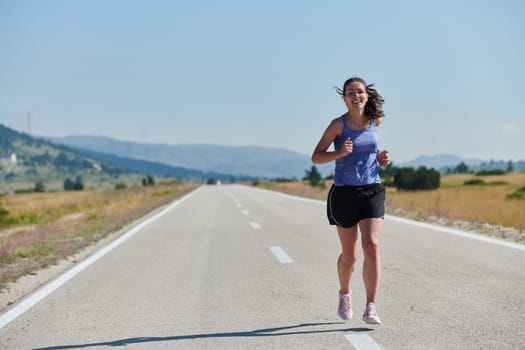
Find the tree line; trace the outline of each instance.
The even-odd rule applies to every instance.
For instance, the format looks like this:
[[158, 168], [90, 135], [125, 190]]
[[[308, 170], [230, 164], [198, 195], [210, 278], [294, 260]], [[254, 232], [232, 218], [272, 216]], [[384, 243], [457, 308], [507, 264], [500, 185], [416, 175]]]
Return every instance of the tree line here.
[[[387, 168], [380, 168], [379, 172], [380, 176], [384, 179], [383, 184], [386, 186], [392, 186], [402, 190], [430, 190], [439, 188], [440, 184], [440, 173], [436, 170], [432, 168], [429, 169], [423, 166], [416, 169], [412, 167], [396, 167], [391, 163]], [[305, 175], [302, 180], [307, 182], [312, 186], [324, 186], [324, 179], [333, 179], [333, 175], [323, 178], [315, 165], [312, 165], [311, 169], [305, 171]]]
[[[67, 192], [70, 191], [84, 191], [85, 187], [82, 177], [83, 176], [77, 175], [75, 181], [68, 177], [64, 180], [63, 185], [63, 190]], [[17, 189], [13, 192], [18, 193], [27, 193], [38, 192], [40, 193], [47, 192], [47, 188], [43, 180], [39, 180], [35, 182], [34, 187], [30, 188]], [[143, 186], [155, 186], [155, 181], [154, 176], [148, 175], [141, 180]], [[127, 188], [127, 183], [120, 182], [115, 184], [115, 188], [116, 190]], [[0, 192], [0, 199], [2, 195]]]
[[[507, 162], [505, 169], [501, 168], [501, 162], [497, 163], [491, 161], [488, 165], [484, 165], [485, 163], [482, 164], [482, 168], [477, 170], [477, 171], [473, 168], [469, 167], [465, 162], [461, 162], [461, 163], [454, 167], [443, 169], [448, 174], [473, 174], [482, 176], [485, 175], [502, 175], [506, 173], [514, 171], [514, 166], [512, 161]], [[497, 166], [493, 165], [495, 164], [500, 164]]]

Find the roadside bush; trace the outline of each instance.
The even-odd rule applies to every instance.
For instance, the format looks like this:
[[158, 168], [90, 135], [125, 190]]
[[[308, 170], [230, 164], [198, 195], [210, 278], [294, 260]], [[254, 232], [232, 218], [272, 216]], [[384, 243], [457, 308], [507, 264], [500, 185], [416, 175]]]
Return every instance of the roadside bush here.
[[[155, 182], [153, 176], [149, 175], [146, 176], [146, 177], [142, 179], [142, 185], [145, 186], [154, 186], [155, 184]], [[214, 180], [212, 179], [208, 179], [207, 183], [210, 184], [211, 184], [210, 182]]]
[[499, 186], [508, 185], [509, 183], [505, 181], [492, 181], [488, 183], [489, 185], [494, 186]]
[[63, 188], [66, 191], [80, 191], [84, 189], [84, 185], [81, 177], [79, 176], [77, 176], [76, 181], [74, 181], [69, 178], [68, 178], [64, 181]]
[[516, 191], [509, 195], [507, 197], [511, 199], [525, 199], [525, 186], [522, 187]]
[[463, 184], [467, 186], [473, 186], [482, 185], [486, 185], [486, 182], [484, 180], [476, 178], [468, 180], [465, 180]]
[[180, 185], [184, 182], [180, 179], [176, 178], [166, 181], [163, 181], [158, 184], [160, 185]]
[[505, 175], [506, 173], [504, 170], [496, 169], [492, 170], [483, 170], [476, 173], [475, 175], [481, 176], [498, 175]]
[[39, 181], [35, 183], [35, 186], [33, 190], [35, 192], [44, 192], [46, 191], [44, 183], [41, 181]]
[[305, 172], [305, 176], [303, 178], [304, 181], [308, 181], [310, 185], [310, 186], [315, 187], [320, 185], [321, 183], [322, 177], [317, 168], [313, 165], [310, 170], [306, 170]]
[[278, 183], [283, 183], [294, 182], [298, 180], [296, 177], [290, 178], [283, 177], [279, 177], [274, 179], [274, 181]]
[[34, 189], [32, 188], [25, 188], [21, 189], [18, 189], [14, 190], [14, 193], [17, 194], [22, 194], [33, 193], [34, 191]]
[[127, 188], [127, 185], [125, 183], [121, 182], [122, 183], [118, 183], [115, 185], [115, 189], [118, 190]]
[[403, 190], [424, 190], [435, 189], [439, 188], [440, 184], [440, 173], [434, 169], [428, 169], [425, 167], [420, 167], [416, 170], [411, 167], [398, 168], [394, 177], [394, 183], [397, 188]]
[[3, 198], [4, 196], [1, 192], [0, 195], [0, 222], [2, 222], [8, 217], [9, 213], [10, 212], [3, 207]]
[[76, 181], [74, 184], [73, 190], [78, 191], [82, 191], [84, 189], [84, 185], [83, 182], [79, 181]]

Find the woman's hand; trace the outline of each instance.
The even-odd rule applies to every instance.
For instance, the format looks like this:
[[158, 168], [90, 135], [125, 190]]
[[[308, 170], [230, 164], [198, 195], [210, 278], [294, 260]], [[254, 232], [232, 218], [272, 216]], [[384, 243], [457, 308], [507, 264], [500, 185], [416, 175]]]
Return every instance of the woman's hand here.
[[353, 143], [349, 136], [344, 142], [342, 146], [339, 151], [339, 155], [342, 157], [346, 156], [351, 153], [353, 152]]
[[383, 151], [378, 152], [376, 158], [379, 164], [379, 165], [384, 167], [388, 166], [390, 161], [389, 157], [389, 153], [387, 150], [383, 150]]

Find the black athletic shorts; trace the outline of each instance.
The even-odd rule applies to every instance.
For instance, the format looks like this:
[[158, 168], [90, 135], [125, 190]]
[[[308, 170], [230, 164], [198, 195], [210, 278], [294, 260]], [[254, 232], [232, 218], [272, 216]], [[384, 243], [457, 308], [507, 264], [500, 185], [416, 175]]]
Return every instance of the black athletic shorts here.
[[384, 218], [385, 208], [385, 188], [380, 184], [376, 183], [363, 186], [332, 186], [329, 192], [327, 202], [327, 215], [330, 224], [340, 226], [344, 228], [348, 228], [354, 226], [362, 219], [375, 218]]

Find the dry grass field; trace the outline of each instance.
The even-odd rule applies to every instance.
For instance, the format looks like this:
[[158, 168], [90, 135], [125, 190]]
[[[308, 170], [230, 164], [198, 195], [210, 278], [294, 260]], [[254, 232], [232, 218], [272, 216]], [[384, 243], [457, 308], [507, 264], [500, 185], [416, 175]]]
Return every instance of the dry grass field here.
[[[453, 221], [458, 220], [475, 223], [484, 223], [514, 228], [520, 231], [525, 231], [525, 200], [507, 198], [510, 194], [525, 186], [525, 172], [493, 176], [476, 176], [469, 174], [445, 175], [441, 176], [441, 186], [438, 190], [420, 191], [397, 191], [393, 188], [387, 188], [387, 211], [391, 213], [408, 212], [412, 218], [423, 220], [434, 217]], [[326, 181], [325, 188], [314, 188], [305, 183], [299, 182], [271, 183], [263, 183], [259, 186], [296, 195], [325, 200], [332, 182]], [[487, 185], [467, 186], [463, 182], [475, 178], [482, 179]]]
[[[516, 228], [520, 230], [525, 230], [525, 200], [509, 199], [509, 195], [525, 185], [525, 173], [499, 176], [493, 176], [482, 179], [490, 185], [462, 186], [463, 181], [470, 179], [463, 176], [450, 175], [443, 178], [443, 185], [440, 189], [432, 191], [406, 192], [389, 191], [387, 202], [387, 207], [391, 209], [399, 208], [425, 217], [430, 216], [441, 217], [452, 220], [459, 220], [492, 224]], [[489, 183], [498, 183], [493, 185]]]
[[0, 223], [0, 292], [8, 282], [14, 281], [22, 275], [29, 274], [53, 264], [77, 252], [149, 213], [159, 207], [169, 203], [195, 188], [199, 184], [172, 184], [174, 185], [140, 186], [116, 190], [112, 189], [71, 192], [12, 194], [3, 197], [1, 206], [8, 211], [8, 216], [4, 215]]

